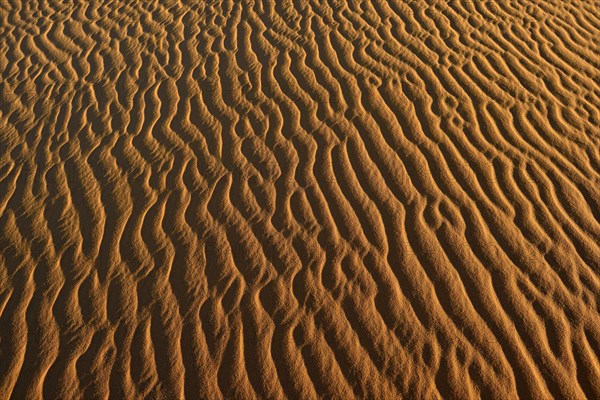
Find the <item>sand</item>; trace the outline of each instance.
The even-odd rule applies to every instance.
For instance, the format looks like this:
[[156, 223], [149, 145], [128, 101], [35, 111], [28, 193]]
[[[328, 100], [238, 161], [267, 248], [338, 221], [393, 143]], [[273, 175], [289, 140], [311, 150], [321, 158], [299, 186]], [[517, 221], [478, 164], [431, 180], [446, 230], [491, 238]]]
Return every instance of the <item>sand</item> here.
[[600, 391], [600, 3], [590, 0], [347, 0], [94, 0], [1, 0], [0, 17], [0, 399], [402, 399], [599, 399]]

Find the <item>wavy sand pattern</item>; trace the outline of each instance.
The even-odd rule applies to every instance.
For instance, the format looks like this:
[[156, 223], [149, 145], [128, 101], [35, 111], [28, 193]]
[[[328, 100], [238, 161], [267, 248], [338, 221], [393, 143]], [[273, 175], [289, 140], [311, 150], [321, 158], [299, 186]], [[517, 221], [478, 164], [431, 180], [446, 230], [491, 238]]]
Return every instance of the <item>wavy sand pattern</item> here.
[[1, 0], [0, 17], [0, 398], [305, 399], [472, 399], [599, 399], [600, 391], [600, 2], [589, 0], [240, 0], [94, 0]]

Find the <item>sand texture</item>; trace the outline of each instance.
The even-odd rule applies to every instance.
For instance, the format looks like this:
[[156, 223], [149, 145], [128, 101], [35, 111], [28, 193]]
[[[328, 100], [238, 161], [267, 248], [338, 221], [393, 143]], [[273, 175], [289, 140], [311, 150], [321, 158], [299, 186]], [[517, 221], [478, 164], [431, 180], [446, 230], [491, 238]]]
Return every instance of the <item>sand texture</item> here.
[[479, 399], [600, 399], [600, 2], [583, 0], [0, 0], [0, 399]]

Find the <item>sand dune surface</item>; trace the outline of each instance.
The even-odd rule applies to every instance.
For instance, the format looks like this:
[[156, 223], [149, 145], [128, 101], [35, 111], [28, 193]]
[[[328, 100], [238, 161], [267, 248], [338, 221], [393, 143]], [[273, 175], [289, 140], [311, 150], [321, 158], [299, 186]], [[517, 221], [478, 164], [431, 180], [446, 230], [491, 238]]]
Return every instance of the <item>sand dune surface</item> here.
[[600, 2], [591, 0], [93, 0], [2, 0], [0, 8], [0, 399], [586, 399], [600, 399]]

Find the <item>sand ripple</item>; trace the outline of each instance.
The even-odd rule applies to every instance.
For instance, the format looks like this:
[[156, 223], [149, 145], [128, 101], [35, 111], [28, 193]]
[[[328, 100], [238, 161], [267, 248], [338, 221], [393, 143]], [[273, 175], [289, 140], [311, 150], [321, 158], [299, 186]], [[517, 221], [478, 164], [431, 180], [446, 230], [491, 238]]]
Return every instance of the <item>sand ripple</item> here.
[[281, 0], [41, 1], [2, 0], [0, 12], [0, 398], [329, 399], [503, 399], [600, 399], [600, 8], [597, 1], [487, 0]]

